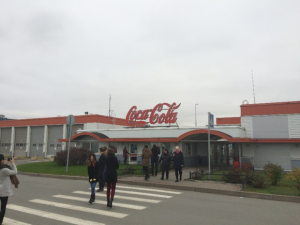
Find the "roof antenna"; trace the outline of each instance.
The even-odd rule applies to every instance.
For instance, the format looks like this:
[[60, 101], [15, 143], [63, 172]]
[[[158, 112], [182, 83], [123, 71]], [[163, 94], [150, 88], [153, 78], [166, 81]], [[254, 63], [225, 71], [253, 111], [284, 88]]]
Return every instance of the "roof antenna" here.
[[254, 103], [255, 105], [255, 96], [254, 85], [253, 72], [251, 69], [252, 77], [253, 91]]
[[109, 96], [109, 117], [111, 117], [111, 93]]

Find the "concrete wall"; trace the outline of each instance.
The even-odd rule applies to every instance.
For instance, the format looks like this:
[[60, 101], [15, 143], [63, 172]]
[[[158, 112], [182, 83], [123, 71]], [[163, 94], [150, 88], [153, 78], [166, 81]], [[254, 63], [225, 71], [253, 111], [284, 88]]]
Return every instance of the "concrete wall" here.
[[269, 162], [277, 164], [282, 166], [286, 170], [291, 170], [293, 166], [292, 165], [292, 160], [294, 167], [298, 163], [297, 160], [300, 160], [300, 151], [299, 144], [291, 143], [293, 144], [281, 143], [274, 143], [258, 144], [242, 143], [242, 157], [249, 158], [251, 159], [256, 169], [263, 169], [264, 165]]

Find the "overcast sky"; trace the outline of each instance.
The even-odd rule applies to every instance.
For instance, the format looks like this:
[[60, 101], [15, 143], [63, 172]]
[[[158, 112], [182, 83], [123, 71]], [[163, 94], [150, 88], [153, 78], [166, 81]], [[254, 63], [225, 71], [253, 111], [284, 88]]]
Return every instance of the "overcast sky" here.
[[135, 1], [123, 0], [119, 1], [31, 0], [0, 0], [0, 114], [16, 119], [76, 115], [82, 115], [86, 111], [95, 114], [108, 115], [110, 93], [112, 97], [111, 106], [117, 117], [124, 118], [131, 106], [136, 105], [138, 109], [151, 109], [158, 103], [182, 103], [178, 111], [178, 125], [183, 126], [195, 126], [195, 105], [197, 102], [197, 119], [199, 127], [207, 124], [207, 111], [218, 117], [240, 116], [240, 106], [244, 100], [254, 103], [251, 69], [253, 71], [256, 103], [300, 101], [300, 1], [285, 0], [253, 1], [187, 1]]

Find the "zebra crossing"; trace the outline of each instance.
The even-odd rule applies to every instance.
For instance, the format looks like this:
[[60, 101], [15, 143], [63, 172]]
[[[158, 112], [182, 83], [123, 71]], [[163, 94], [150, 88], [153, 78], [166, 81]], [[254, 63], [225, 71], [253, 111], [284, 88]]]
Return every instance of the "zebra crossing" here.
[[[96, 192], [96, 201], [91, 205], [87, 202], [90, 195], [90, 188], [85, 191], [80, 190], [74, 191], [70, 191], [69, 195], [58, 194], [51, 196], [51, 200], [38, 198], [29, 200], [30, 207], [13, 204], [8, 204], [7, 209], [18, 213], [30, 215], [30, 218], [37, 217], [41, 217], [49, 220], [53, 220], [53, 224], [57, 224], [64, 223], [68, 224], [101, 225], [108, 225], [110, 224], [99, 223], [96, 218], [99, 216], [118, 219], [122, 219], [134, 214], [135, 210], [140, 211], [166, 200], [183, 193], [181, 192], [172, 191], [154, 188], [146, 188], [122, 185], [117, 185], [116, 194], [114, 198], [113, 207], [114, 211], [106, 207], [107, 202], [106, 199], [106, 192]], [[35, 224], [34, 219], [30, 222], [18, 221], [14, 219], [5, 217], [3, 224], [6, 225], [24, 225]], [[80, 212], [90, 215], [88, 220], [79, 217]], [[61, 214], [65, 211], [71, 212], [73, 216]], [[58, 210], [60, 213], [54, 213], [52, 209]], [[120, 209], [125, 209], [125, 212], [124, 212]], [[40, 210], [46, 208], [48, 210]], [[95, 222], [94, 220], [90, 218], [95, 218]]]

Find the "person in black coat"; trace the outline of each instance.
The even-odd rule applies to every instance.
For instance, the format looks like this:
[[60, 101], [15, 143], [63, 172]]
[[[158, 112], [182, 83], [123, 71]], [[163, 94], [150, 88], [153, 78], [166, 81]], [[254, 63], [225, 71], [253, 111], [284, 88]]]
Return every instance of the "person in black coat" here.
[[184, 165], [184, 157], [182, 151], [181, 152], [178, 146], [176, 146], [175, 151], [173, 154], [173, 166], [175, 170], [176, 181], [174, 182], [178, 182], [178, 173], [179, 171], [180, 179], [181, 181], [182, 179], [182, 168]]
[[99, 165], [96, 159], [96, 158], [95, 154], [91, 154], [89, 157], [88, 164], [88, 171], [89, 181], [91, 188], [91, 196], [89, 202], [90, 203], [94, 202], [95, 200], [95, 188], [98, 181]]
[[166, 171], [166, 179], [170, 178], [169, 177], [169, 174], [171, 158], [167, 149], [165, 149], [163, 154], [161, 156], [159, 160], [159, 163], [161, 163], [161, 169], [162, 173], [161, 180], [165, 179], [164, 178], [164, 174]]
[[[159, 155], [159, 150], [157, 146], [155, 145], [157, 144], [154, 144], [151, 150], [152, 154], [151, 159], [151, 168], [152, 176], [155, 176], [153, 175], [157, 176], [158, 168], [158, 162], [159, 158], [158, 153]], [[155, 174], [154, 171], [154, 166], [155, 168]]]
[[119, 168], [119, 164], [117, 158], [113, 149], [109, 148], [107, 155], [105, 164], [106, 164], [105, 180], [107, 184], [107, 194], [106, 192], [107, 198], [107, 207], [112, 207], [113, 198], [114, 198], [117, 180], [117, 169]]
[[100, 148], [99, 166], [99, 190], [98, 188], [97, 192], [101, 192], [104, 191], [105, 177], [104, 179], [105, 165], [105, 158], [107, 157], [105, 157], [107, 149], [105, 148]]

